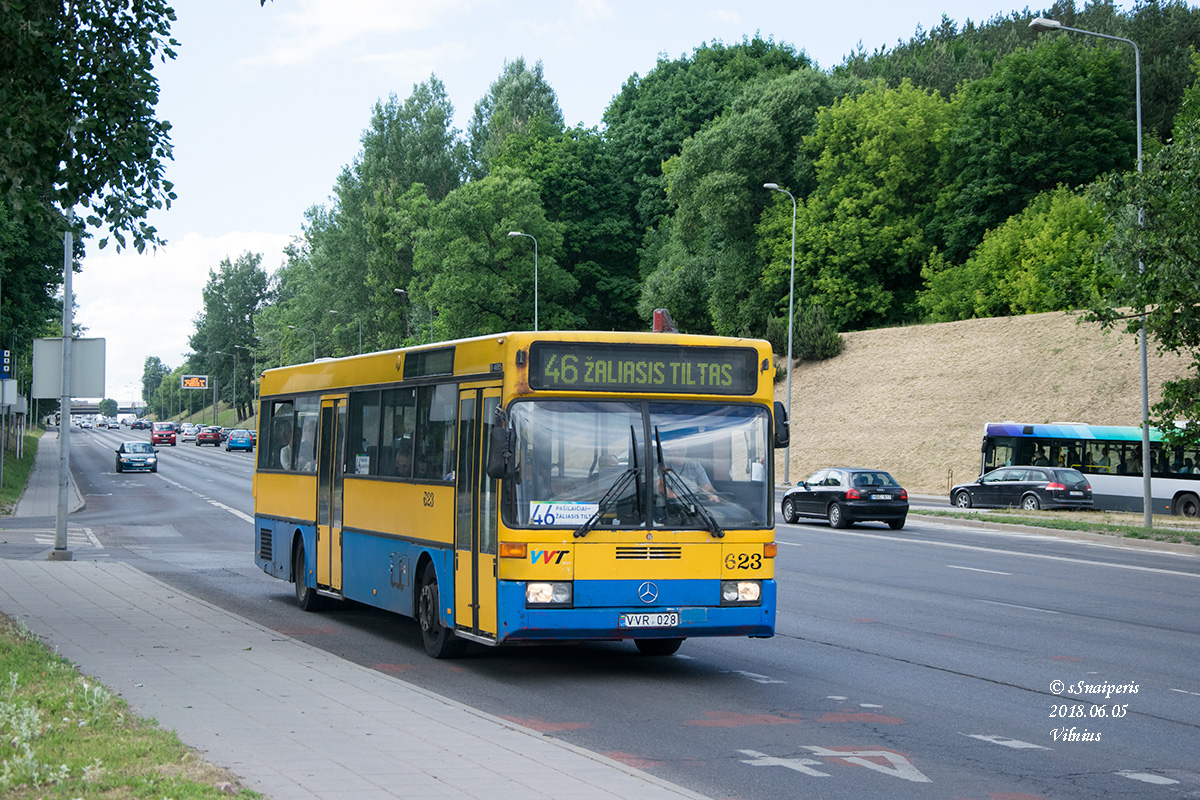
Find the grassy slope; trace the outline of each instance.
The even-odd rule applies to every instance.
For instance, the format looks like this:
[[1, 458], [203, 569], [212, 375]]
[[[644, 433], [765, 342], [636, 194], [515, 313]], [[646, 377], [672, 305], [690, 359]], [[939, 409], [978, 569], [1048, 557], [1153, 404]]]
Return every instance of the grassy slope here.
[[[944, 494], [950, 484], [973, 478], [979, 472], [979, 449], [985, 423], [1009, 420], [1025, 422], [1068, 421], [1115, 425], [1137, 425], [1141, 420], [1140, 365], [1136, 337], [1116, 332], [1104, 333], [1092, 324], [1076, 324], [1074, 316], [1056, 313], [846, 333], [844, 353], [828, 361], [796, 365], [793, 372], [791, 479], [795, 483], [820, 467], [836, 465], [877, 466], [889, 470], [910, 492]], [[1158, 357], [1151, 348], [1149, 363], [1150, 402], [1157, 402], [1162, 381], [1187, 371], [1189, 360], [1176, 356]], [[777, 478], [782, 481], [783, 451], [777, 451]], [[777, 399], [786, 398], [786, 380], [777, 384]]]

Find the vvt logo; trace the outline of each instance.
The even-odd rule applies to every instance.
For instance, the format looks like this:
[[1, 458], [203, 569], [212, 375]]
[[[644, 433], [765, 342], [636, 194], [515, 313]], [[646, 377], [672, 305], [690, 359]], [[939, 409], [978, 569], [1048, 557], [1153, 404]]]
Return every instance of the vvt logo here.
[[533, 550], [531, 553], [531, 564], [537, 564], [540, 560], [545, 564], [560, 564], [564, 557], [569, 551], [565, 550]]

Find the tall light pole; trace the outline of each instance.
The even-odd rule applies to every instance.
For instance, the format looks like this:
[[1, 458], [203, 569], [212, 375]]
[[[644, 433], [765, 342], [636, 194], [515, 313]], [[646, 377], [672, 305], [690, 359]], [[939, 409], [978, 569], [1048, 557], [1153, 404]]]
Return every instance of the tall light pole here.
[[316, 341], [315, 332], [310, 329], [292, 325], [287, 325], [287, 328], [297, 330], [308, 332], [311, 334], [313, 339], [312, 350], [313, 356], [311, 361], [316, 362]]
[[[789, 422], [792, 416], [793, 335], [795, 254], [796, 217], [797, 205], [794, 195], [774, 183], [764, 183], [763, 188], [773, 191], [784, 193], [791, 199], [793, 207], [790, 283], [789, 296], [787, 369], [787, 412]], [[785, 459], [784, 482], [790, 484], [790, 437], [785, 449]]]
[[[1142, 459], [1144, 522], [1146, 528], [1152, 528], [1152, 516], [1151, 459], [1150, 440], [1146, 316], [1144, 309], [1141, 315], [1140, 342], [1142, 413]], [[1129, 39], [1066, 26], [1058, 21], [1038, 16], [1030, 22], [1030, 27], [1039, 31], [1064, 31], [1127, 43], [1133, 47], [1135, 56], [1135, 86], [1137, 169], [1140, 177], [1143, 170], [1140, 50], [1135, 42]], [[1139, 229], [1143, 224], [1143, 208], [1139, 207], [1138, 212]], [[1140, 256], [1138, 265], [1139, 275], [1144, 274], [1145, 268]]]
[[538, 246], [537, 239], [532, 235], [518, 231], [509, 231], [508, 237], [526, 237], [532, 239], [534, 243], [535, 253], [534, 307], [535, 315], [535, 332], [539, 332], [538, 309]]
[[[358, 353], [362, 354], [362, 340], [361, 319], [357, 319], [358, 325]], [[330, 309], [328, 313], [341, 316], [349, 316], [338, 311]]]

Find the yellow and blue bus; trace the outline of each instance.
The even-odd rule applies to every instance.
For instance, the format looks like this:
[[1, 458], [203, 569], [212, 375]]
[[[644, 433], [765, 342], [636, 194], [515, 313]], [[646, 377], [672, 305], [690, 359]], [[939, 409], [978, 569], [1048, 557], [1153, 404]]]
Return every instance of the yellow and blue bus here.
[[[1002, 466], [1034, 464], [1041, 456], [1051, 465], [1075, 468], [1087, 475], [1092, 486], [1094, 505], [1096, 509], [1141, 512], [1144, 508], [1142, 428], [1133, 426], [1101, 426], [1066, 422], [1031, 424], [1008, 421], [986, 424], [982, 445], [981, 474]], [[1193, 446], [1181, 447], [1168, 445], [1159, 429], [1150, 428], [1152, 513], [1196, 517], [1200, 512], [1200, 449]]]
[[333, 599], [352, 600], [416, 618], [428, 653], [437, 658], [461, 656], [469, 642], [494, 645], [596, 640], [633, 640], [643, 654], [670, 655], [689, 636], [771, 637], [775, 628], [773, 448], [787, 445], [787, 420], [782, 404], [773, 401], [774, 366], [769, 345], [764, 341], [662, 333], [515, 332], [309, 363], [264, 371], [254, 492], [256, 563], [269, 574], [294, 583], [298, 606], [313, 611]]

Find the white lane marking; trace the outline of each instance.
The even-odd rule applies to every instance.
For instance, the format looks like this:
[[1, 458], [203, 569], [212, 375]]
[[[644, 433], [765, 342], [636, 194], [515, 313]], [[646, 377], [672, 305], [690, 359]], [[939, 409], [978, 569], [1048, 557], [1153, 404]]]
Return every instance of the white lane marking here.
[[971, 571], [998, 575], [1011, 576], [1013, 573], [999, 571], [955, 565], [946, 565], [948, 568]]
[[1139, 772], [1131, 770], [1122, 770], [1113, 774], [1151, 784], [1162, 785], [1170, 785], [1179, 783], [1179, 781], [1149, 773]]
[[1015, 749], [1051, 749], [1044, 746], [1039, 745], [996, 735], [976, 734], [966, 734], [959, 732], [962, 735], [983, 741], [1008, 747]]
[[843, 696], [827, 696], [826, 699], [828, 699], [840, 701], [844, 701], [848, 699], [847, 697]]
[[754, 766], [781, 766], [815, 777], [830, 777], [829, 773], [825, 773], [811, 768], [815, 766], [823, 766], [822, 762], [813, 759], [803, 758], [780, 758], [772, 757], [754, 750], [739, 750], [738, 752], [751, 757], [751, 761], [743, 759], [744, 763]]
[[774, 679], [764, 675], [741, 670], [726, 670], [726, 674], [732, 674], [739, 675], [761, 684], [783, 684], [785, 681]]
[[1187, 694], [1196, 696], [1200, 696], [1200, 693], [1179, 689], [1170, 689], [1170, 691]]
[[163, 476], [159, 474], [160, 479], [173, 486], [188, 492], [203, 500], [213, 506], [228, 512], [248, 523], [253, 524], [254, 518], [238, 510], [211, 499], [197, 491], [183, 484]]
[[[818, 756], [838, 759], [879, 772], [913, 782], [932, 782], [930, 778], [924, 775], [904, 756], [887, 750], [867, 750], [845, 751], [816, 746], [801, 746]], [[882, 759], [886, 764], [869, 759]]]
[[1016, 604], [987, 600], [977, 599], [974, 601], [981, 603], [990, 604], [1025, 610], [1036, 611], [1049, 614], [1059, 614], [1062, 612]]
[[879, 704], [863, 703], [859, 703], [860, 707], [867, 708], [883, 708], [884, 706]]
[[[876, 539], [905, 544], [924, 544], [993, 554], [1017, 556], [1062, 562], [1146, 572], [1194, 578], [1200, 578], [1200, 574], [1167, 569], [1109, 562], [1104, 562], [1087, 559], [1017, 551], [951, 542], [942, 542], [865, 533], [839, 530], [838, 535]], [[1066, 540], [1050, 539], [1054, 541], [1074, 541]]]

